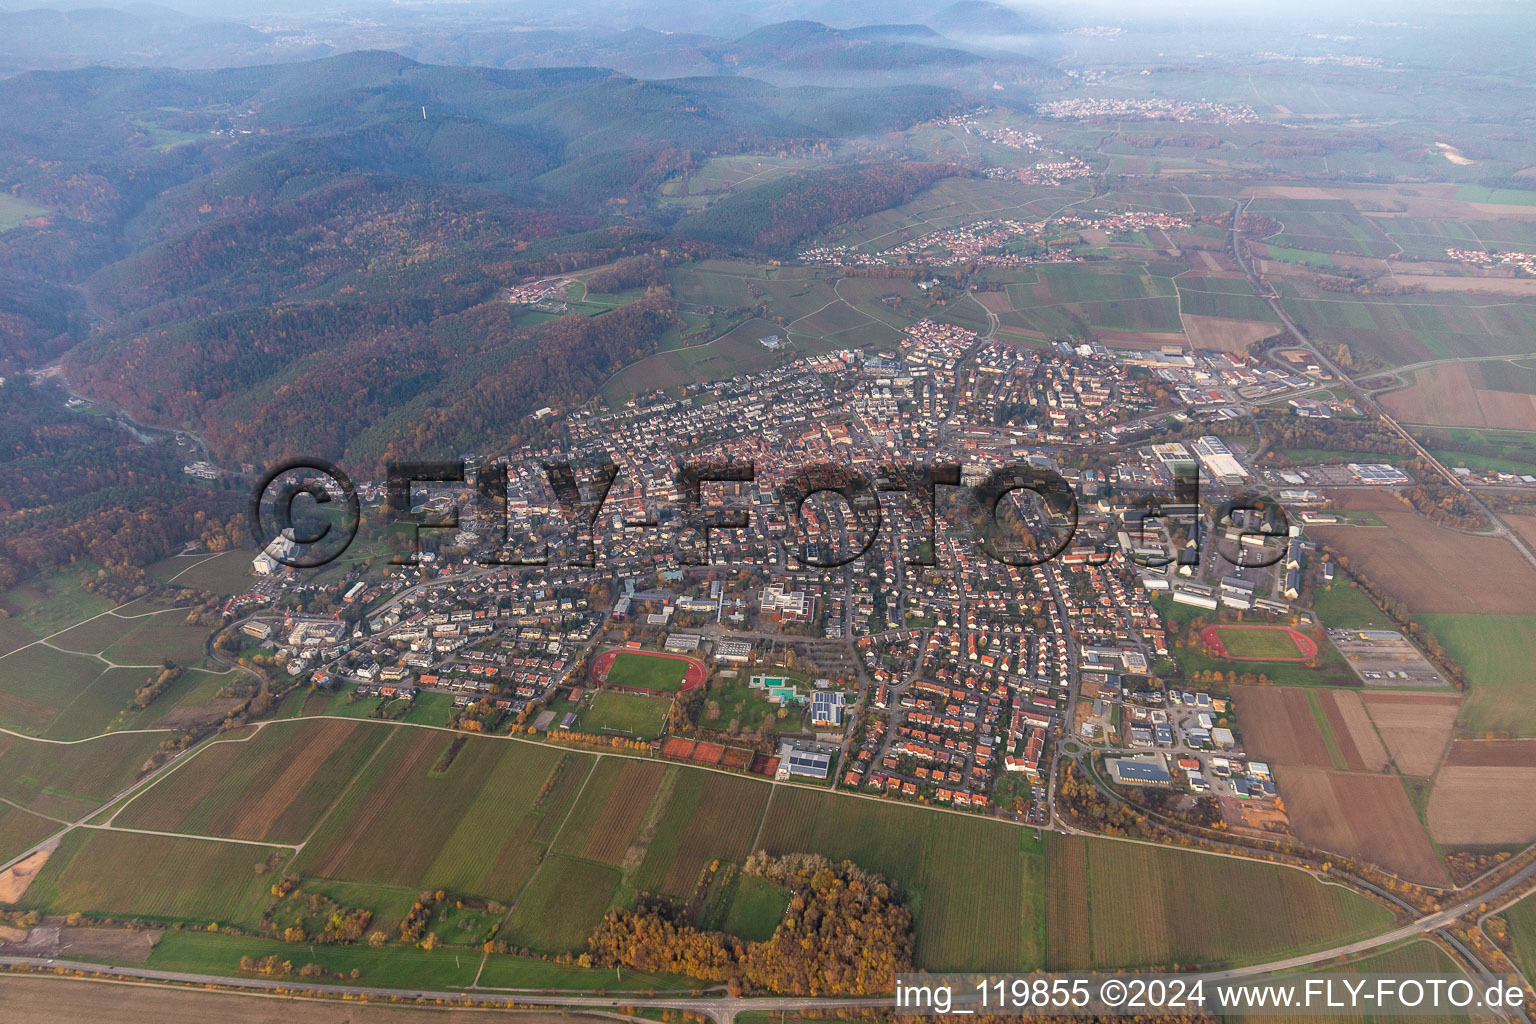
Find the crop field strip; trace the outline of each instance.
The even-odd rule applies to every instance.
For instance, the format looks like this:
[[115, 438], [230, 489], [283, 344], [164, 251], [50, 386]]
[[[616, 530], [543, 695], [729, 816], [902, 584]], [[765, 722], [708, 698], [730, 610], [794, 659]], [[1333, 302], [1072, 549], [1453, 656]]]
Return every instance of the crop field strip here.
[[528, 889], [511, 913], [499, 937], [513, 947], [553, 953], [580, 951], [606, 912], [621, 881], [621, 872], [615, 867], [555, 854], [545, 859]]
[[1272, 764], [1287, 764], [1316, 767], [1332, 767], [1333, 761], [1326, 741], [1305, 689], [1292, 687], [1236, 686], [1231, 689], [1237, 705], [1238, 721], [1243, 725], [1246, 750]]
[[64, 837], [18, 904], [19, 909], [35, 909], [45, 913], [78, 911], [104, 915], [217, 922], [255, 928], [266, 901], [270, 879], [257, 874], [252, 868], [269, 853], [258, 846], [185, 838], [177, 838], [116, 831], [77, 830]]
[[[1529, 668], [1536, 660], [1536, 614], [1426, 614], [1419, 617], [1463, 669], [1470, 685], [1462, 711], [1461, 734], [1475, 736], [1491, 733], [1522, 737], [1536, 737], [1536, 701], [1531, 698]], [[1526, 563], [1510, 559], [1504, 577], [1514, 577]], [[1486, 577], [1469, 576], [1480, 580], [1479, 590]]]
[[1509, 924], [1510, 935], [1515, 947], [1515, 958], [1528, 977], [1536, 971], [1536, 897], [1528, 896], [1506, 910], [1504, 914]]
[[606, 757], [600, 759], [556, 846], [556, 851], [615, 866], [620, 865], [643, 825], [666, 775], [679, 769], [660, 764]]
[[1314, 691], [1324, 714], [1330, 731], [1348, 769], [1354, 771], [1382, 771], [1387, 767], [1388, 759], [1386, 750], [1366, 712], [1358, 693], [1344, 690]]
[[[433, 773], [454, 737], [442, 731], [401, 727], [359, 782], [324, 819], [295, 867], [303, 873], [412, 886], [444, 887], [460, 893], [506, 899], [520, 887], [532, 872], [540, 845], [550, 839], [548, 820], [563, 816], [591, 763], [591, 755], [487, 738], [468, 738], [445, 773]], [[550, 789], [537, 811], [533, 807], [547, 783]], [[413, 836], [410, 844], [396, 844], [394, 836]]]
[[782, 786], [775, 794], [758, 845], [771, 854], [811, 851], [839, 860], [845, 858], [887, 877], [910, 895], [917, 921], [916, 964], [926, 969], [953, 969], [970, 964], [986, 964], [985, 969], [1025, 970], [1040, 967], [1044, 956], [1041, 905], [1045, 866], [1034, 832], [961, 815]]
[[91, 684], [108, 666], [96, 658], [55, 649], [44, 644], [35, 644], [0, 658], [0, 724], [20, 732], [39, 733], [47, 728], [79, 692]]
[[0, 734], [0, 796], [37, 811], [58, 817], [75, 817], [110, 799], [134, 782], [140, 767], [158, 747], [164, 736], [156, 733], [132, 733], [106, 736], [73, 744], [49, 743]]
[[391, 735], [387, 726], [359, 721], [301, 720], [269, 724], [247, 743], [215, 743], [130, 804], [116, 817], [114, 824], [136, 828], [298, 843], [303, 839], [368, 759]]
[[1536, 300], [1455, 293], [1434, 293], [1403, 296], [1374, 295], [1368, 298], [1353, 298], [1303, 292], [1289, 279], [1277, 285], [1287, 311], [1307, 333], [1336, 343], [1342, 341], [1381, 360], [1387, 366], [1464, 356], [1525, 354], [1536, 351]]
[[701, 871], [710, 860], [741, 861], [748, 855], [772, 787], [768, 782], [723, 773], [680, 769], [645, 855], [631, 882], [638, 888], [683, 898], [693, 891]]
[[[1241, 963], [1326, 945], [1391, 923], [1391, 912], [1341, 887], [1324, 885], [1307, 874], [1281, 866], [1143, 844], [1049, 834], [1045, 843], [1050, 877], [1067, 884], [1047, 889], [1047, 925], [1054, 968], [1076, 969], [1226, 962]], [[1062, 918], [1086, 914], [1090, 934], [1085, 944], [1078, 926]], [[1075, 863], [1059, 866], [1050, 862], [1063, 857]]]
[[1459, 695], [1421, 694], [1382, 692], [1367, 692], [1360, 697], [1398, 770], [1408, 776], [1429, 777], [1439, 764], [1451, 737], [1462, 699]]
[[58, 823], [0, 801], [0, 863], [20, 855], [58, 830]]
[[1409, 880], [1431, 884], [1445, 885], [1445, 870], [1409, 800], [1400, 778], [1394, 774], [1347, 772], [1283, 766], [1276, 770], [1277, 781], [1296, 835], [1310, 846], [1371, 862]]

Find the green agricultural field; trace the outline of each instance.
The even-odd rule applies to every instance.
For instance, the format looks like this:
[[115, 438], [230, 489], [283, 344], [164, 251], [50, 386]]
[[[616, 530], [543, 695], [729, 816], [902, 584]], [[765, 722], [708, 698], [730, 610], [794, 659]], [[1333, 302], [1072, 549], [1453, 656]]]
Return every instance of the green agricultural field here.
[[1229, 279], [1184, 279], [1177, 282], [1180, 300], [1180, 309], [1183, 314], [1270, 323], [1278, 323], [1278, 319], [1265, 301], [1255, 295], [1246, 281], [1237, 282], [1247, 287], [1237, 291], [1227, 287], [1209, 287], [1213, 284], [1230, 285]]
[[[1381, 227], [1393, 240], [1403, 247], [1405, 256], [1433, 260], [1444, 260], [1446, 248], [1482, 249], [1485, 245], [1482, 236], [1482, 231], [1495, 226], [1488, 222], [1473, 222], [1441, 218], [1394, 217], [1382, 219]], [[1488, 233], [1490, 241], [1500, 234], [1496, 228]]]
[[1490, 188], [1482, 185], [1462, 185], [1457, 191], [1454, 197], [1457, 201], [1490, 204], [1528, 206], [1536, 205], [1536, 192], [1517, 189]]
[[22, 732], [41, 733], [108, 667], [96, 658], [61, 651], [38, 643], [0, 657], [0, 725]]
[[11, 622], [27, 630], [34, 639], [46, 637], [109, 609], [111, 603], [83, 588], [80, 573], [89, 567], [76, 566], [73, 571], [61, 571], [29, 581], [0, 593], [0, 609], [8, 613]]
[[678, 774], [684, 770], [680, 767], [625, 758], [605, 757], [599, 760], [559, 836], [554, 851], [615, 866], [625, 863], [649, 821], [653, 825], [667, 801]]
[[85, 654], [97, 654], [105, 650], [149, 620], [142, 618], [133, 618], [136, 608], [150, 613], [153, 607], [139, 600], [126, 607], [120, 612], [109, 612], [90, 618], [51, 637], [47, 644], [68, 651]]
[[717, 339], [652, 355], [620, 370], [602, 387], [602, 395], [610, 407], [617, 408], [636, 395], [667, 388], [718, 380], [769, 369], [796, 352], [791, 345], [775, 352], [759, 344], [757, 339], [773, 334], [784, 335], [784, 326], [769, 321], [754, 319], [741, 324]]
[[768, 783], [756, 779], [694, 769], [680, 769], [670, 787], [641, 862], [628, 881], [634, 888], [682, 898], [691, 894], [706, 864], [713, 859], [740, 862], [750, 853], [772, 788]]
[[775, 792], [758, 845], [770, 853], [817, 852], [834, 859], [846, 858], [891, 880], [908, 894], [916, 919], [916, 964], [927, 970], [1033, 970], [1044, 961], [1044, 853], [1036, 832], [977, 817], [810, 790], [782, 788]]
[[1385, 628], [1392, 629], [1396, 628], [1386, 616], [1362, 591], [1342, 574], [1337, 574], [1331, 586], [1319, 585], [1313, 598], [1313, 607], [1324, 625], [1329, 627], [1361, 629]]
[[[1283, 230], [1271, 239], [1274, 244], [1286, 248], [1325, 253], [1338, 252], [1381, 258], [1397, 251], [1397, 247], [1371, 219], [1362, 216], [1346, 204], [1342, 204], [1343, 208], [1277, 211], [1269, 213], [1284, 224]], [[1251, 209], [1259, 213], [1257, 200]]]
[[59, 829], [58, 823], [9, 805], [0, 803], [0, 862], [7, 861], [21, 854]]
[[276, 721], [245, 742], [217, 742], [203, 749], [121, 810], [115, 824], [155, 831], [171, 831], [298, 844], [304, 838], [391, 734], [391, 727], [379, 724], [330, 720], [310, 721]]
[[[408, 886], [442, 888], [457, 893], [509, 901], [529, 877], [559, 827], [591, 767], [592, 756], [523, 742], [454, 736], [440, 731], [397, 726], [372, 764], [325, 817], [294, 867], [303, 875]], [[441, 766], [452, 744], [464, 741], [445, 771]], [[414, 837], [408, 845], [397, 841], [402, 834]]]
[[748, 941], [765, 941], [771, 938], [784, 917], [790, 902], [790, 892], [768, 882], [745, 874], [738, 874], [734, 882], [734, 889], [722, 928], [726, 932]]
[[1051, 834], [1047, 838], [1048, 968], [1062, 970], [1252, 962], [1332, 945], [1391, 925], [1392, 912], [1339, 886], [1324, 885], [1306, 873], [1284, 867], [1183, 850]]
[[205, 662], [204, 647], [210, 632], [209, 626], [187, 624], [185, 610], [172, 609], [143, 620], [128, 634], [101, 653], [103, 657], [117, 665], [157, 665], [167, 660], [182, 666], [202, 666]]
[[581, 713], [577, 727], [584, 732], [599, 733], [615, 733], [630, 737], [649, 739], [658, 736], [664, 724], [671, 701], [667, 699], [603, 691], [593, 696], [591, 705]]
[[[1510, 467], [1510, 471], [1525, 473], [1536, 473], [1536, 432], [1462, 427], [1416, 427], [1413, 432], [1426, 447], [1443, 459], [1466, 462], [1470, 459], [1486, 460], [1491, 465]], [[1490, 375], [1486, 369], [1479, 368], [1486, 380]]]
[[138, 668], [118, 668], [104, 670], [82, 690], [40, 734], [45, 737], [55, 739], [82, 739], [113, 730], [129, 728], [151, 728], [203, 679], [212, 678], [202, 673], [185, 672], [147, 708], [130, 710], [135, 693], [157, 670]]
[[35, 642], [37, 638], [24, 626], [10, 617], [0, 617], [0, 657]]
[[[377, 949], [364, 943], [345, 945], [296, 945], [270, 939], [190, 931], [166, 931], [145, 965], [153, 969], [241, 977], [240, 961], [243, 956], [258, 958], [272, 955], [292, 963], [295, 971], [309, 963], [319, 964], [333, 977], [323, 980], [335, 983], [358, 983], [387, 988], [464, 989], [471, 984], [480, 965], [481, 954], [449, 949], [423, 950], [416, 946], [391, 945]], [[360, 972], [357, 981], [349, 981], [352, 970]]]
[[1320, 268], [1331, 268], [1334, 264], [1333, 259], [1325, 253], [1299, 249], [1293, 249], [1275, 245], [1267, 245], [1266, 249], [1270, 259]]
[[1428, 614], [1418, 617], [1444, 645], [1457, 664], [1461, 666], [1470, 684], [1467, 698], [1463, 704], [1460, 728], [1463, 735], [1478, 736], [1488, 733], [1521, 737], [1536, 737], [1536, 687], [1528, 668], [1536, 659], [1536, 615]]
[[1176, 289], [1169, 279], [1149, 275], [1137, 264], [1063, 264], [1044, 264], [1039, 268], [1041, 277], [1048, 283], [1051, 300], [1056, 303], [1119, 302], [1173, 297]]
[[58, 914], [78, 912], [108, 916], [131, 916], [165, 920], [187, 920], [256, 927], [268, 899], [270, 879], [256, 873], [253, 866], [266, 860], [273, 850], [265, 847], [109, 831], [75, 831], [63, 839], [17, 905], [19, 909]]
[[1515, 947], [1516, 958], [1520, 966], [1528, 976], [1536, 972], [1536, 897], [1528, 896], [1508, 909], [1504, 915], [1509, 925], [1510, 935]]
[[554, 854], [545, 860], [510, 915], [499, 937], [513, 947], [551, 953], [580, 951], [607, 911], [620, 884], [621, 874], [617, 868]]
[[664, 657], [646, 653], [630, 651], [620, 651], [615, 657], [606, 679], [608, 685], [656, 691], [669, 692], [678, 691], [690, 666], [687, 662], [669, 656]]
[[71, 820], [106, 802], [131, 785], [143, 765], [165, 737], [157, 733], [111, 735], [75, 744], [46, 743], [0, 734], [0, 796], [37, 812]]
[[225, 595], [235, 595], [249, 590], [255, 580], [251, 567], [251, 553], [244, 550], [232, 550], [219, 553], [169, 557], [151, 566], [148, 571], [159, 579], [189, 588]]
[[1477, 370], [1482, 379], [1484, 386], [1493, 390], [1529, 395], [1536, 394], [1536, 368], [1513, 361], [1494, 361], [1477, 365]]
[[1326, 346], [1347, 343], [1358, 357], [1370, 356], [1388, 367], [1426, 360], [1470, 356], [1525, 354], [1536, 350], [1536, 300], [1512, 297], [1489, 303], [1487, 296], [1451, 292], [1398, 296], [1378, 295], [1356, 297], [1319, 293], [1307, 286], [1288, 281], [1278, 285], [1288, 313], [1312, 336]]

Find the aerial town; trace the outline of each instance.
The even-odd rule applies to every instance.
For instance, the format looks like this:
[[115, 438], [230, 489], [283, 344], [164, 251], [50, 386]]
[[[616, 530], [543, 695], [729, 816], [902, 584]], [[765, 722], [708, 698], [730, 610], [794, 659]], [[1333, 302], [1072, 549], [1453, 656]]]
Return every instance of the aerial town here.
[[[423, 550], [379, 579], [355, 574], [334, 585], [342, 610], [320, 618], [295, 609], [294, 592], [314, 587], [264, 551], [253, 564], [259, 582], [225, 606], [244, 644], [272, 654], [288, 675], [396, 717], [432, 700], [445, 721], [569, 742], [634, 743], [656, 754], [1046, 824], [1052, 821], [1050, 762], [1066, 750], [1097, 750], [1117, 784], [1175, 788], [1216, 799], [1238, 826], [1263, 809], [1283, 820], [1267, 764], [1244, 755], [1243, 727], [1229, 698], [1157, 684], [1157, 667], [1170, 656], [1170, 611], [1238, 610], [1308, 645], [1316, 614], [1296, 602], [1311, 579], [1333, 574], [1302, 526], [1333, 521], [1318, 487], [1399, 488], [1413, 479], [1396, 465], [1265, 467], [1216, 436], [1224, 423], [1269, 407], [1305, 419], [1360, 418], [1352, 402], [1301, 397], [1333, 382], [1330, 372], [1283, 349], [1263, 357], [1177, 349], [1152, 351], [1063, 342], [1037, 349], [997, 344], [965, 328], [924, 320], [907, 327], [898, 351], [840, 351], [725, 381], [639, 396], [611, 411], [597, 403], [563, 414], [562, 445], [488, 459], [467, 453], [465, 486], [416, 485], [411, 521], [456, 525], [419, 531]], [[986, 531], [941, 489], [934, 512], [893, 494], [873, 544], [847, 502], [810, 497], [798, 510], [783, 504], [779, 488], [804, 467], [835, 463], [865, 474], [901, 461], [957, 465], [965, 487], [1016, 464], [1059, 473], [1076, 494], [1075, 531], [1034, 564], [1007, 564], [977, 542]], [[541, 465], [558, 456], [590, 468], [611, 460], [618, 473], [592, 525], [596, 567], [493, 565], [506, 537], [533, 538], [555, 553], [573, 544]], [[751, 481], [707, 485], [706, 504], [747, 513], [744, 528], [711, 530], [701, 566], [680, 558], [676, 466], [691, 458], [753, 466]], [[1196, 477], [1205, 503], [1256, 488], [1276, 494], [1293, 518], [1278, 528], [1249, 511], [1210, 524], [1176, 484]], [[505, 508], [489, 513], [475, 502], [475, 475], [501, 465], [509, 476]], [[1014, 502], [1012, 526], [1059, 533], [1063, 518], [1044, 501]], [[676, 662], [695, 683], [614, 670], [653, 655]], [[1154, 214], [1115, 218], [1116, 229], [1163, 225]], [[999, 230], [991, 222], [940, 234], [945, 240]], [[641, 712], [608, 719], [620, 693]], [[1162, 500], [1161, 517], [1136, 515], [1148, 498]]]

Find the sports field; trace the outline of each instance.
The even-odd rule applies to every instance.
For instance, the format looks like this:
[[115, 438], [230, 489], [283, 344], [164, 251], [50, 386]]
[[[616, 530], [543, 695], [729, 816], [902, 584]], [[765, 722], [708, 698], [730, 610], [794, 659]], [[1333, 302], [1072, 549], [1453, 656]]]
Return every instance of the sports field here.
[[602, 691], [593, 696], [591, 706], [581, 712], [577, 728], [586, 733], [611, 733], [629, 737], [648, 739], [658, 736], [665, 722], [670, 703], [667, 699], [630, 694]]
[[1213, 649], [1219, 656], [1242, 661], [1304, 661], [1317, 655], [1317, 645], [1308, 637], [1288, 626], [1208, 626], [1201, 633], [1202, 642]]
[[671, 654], [630, 650], [610, 650], [595, 657], [588, 672], [593, 682], [613, 687], [640, 692], [657, 693], [689, 692], [703, 684], [706, 674], [704, 666], [695, 659]]

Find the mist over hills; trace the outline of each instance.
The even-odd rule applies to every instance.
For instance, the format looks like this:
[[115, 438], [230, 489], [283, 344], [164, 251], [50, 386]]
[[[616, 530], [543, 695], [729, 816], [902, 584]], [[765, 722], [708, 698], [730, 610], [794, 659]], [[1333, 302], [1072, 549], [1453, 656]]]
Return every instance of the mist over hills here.
[[[751, 73], [784, 84], [808, 82], [838, 84], [829, 76], [850, 71], [887, 80], [913, 80], [915, 75], [973, 68], [975, 75], [955, 77], [954, 85], [990, 87], [991, 81], [1045, 83], [1056, 76], [1023, 53], [1009, 54], [981, 38], [1003, 26], [1020, 35], [1027, 20], [995, 5], [973, 2], [949, 6], [903, 3], [880, 12], [911, 14], [906, 24], [861, 25], [847, 8], [817, 3], [788, 3], [768, 8], [746, 3], [719, 5], [681, 19], [668, 3], [612, 7], [519, 5], [517, 9], [477, 4], [431, 11], [396, 6], [351, 19], [332, 12], [282, 11], [242, 12], [234, 5], [199, 9], [196, 15], [148, 3], [114, 8], [42, 7], [0, 11], [0, 75], [26, 69], [79, 67], [91, 64], [209, 68], [308, 60], [355, 50], [388, 49], [428, 63], [498, 67], [535, 66], [603, 66], [643, 78]], [[973, 39], [965, 46], [945, 37], [948, 25]]]
[[[779, 251], [822, 223], [899, 203], [954, 168], [916, 163], [808, 169], [763, 189], [745, 188], [717, 215], [687, 219], [648, 200], [660, 183], [722, 153], [812, 151], [852, 137], [877, 136], [959, 108], [960, 92], [928, 84], [863, 88], [781, 87], [748, 77], [700, 77], [648, 82], [599, 68], [503, 69], [437, 66], [374, 50], [310, 62], [212, 70], [87, 69], [27, 72], [0, 82], [0, 104], [13, 113], [0, 127], [0, 179], [47, 213], [0, 235], [0, 364], [8, 371], [62, 358], [73, 384], [126, 407], [147, 422], [196, 424], [221, 451], [259, 462], [273, 445], [374, 460], [393, 420], [416, 408], [421, 444], [446, 451], [513, 426], [537, 403], [579, 400], [613, 368], [644, 355], [675, 322], [674, 304], [664, 295], [576, 325], [523, 324], [498, 294], [515, 281], [656, 251]], [[329, 414], [324, 395], [361, 395], [346, 418]], [[482, 378], [497, 381], [494, 402], [469, 383]]]

